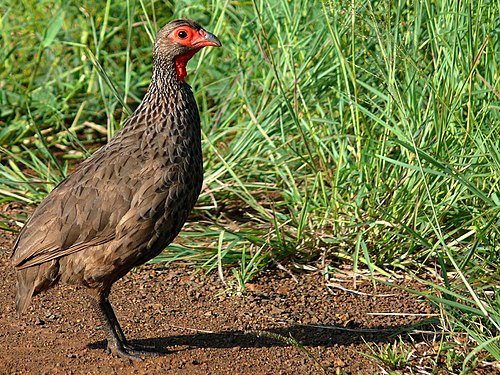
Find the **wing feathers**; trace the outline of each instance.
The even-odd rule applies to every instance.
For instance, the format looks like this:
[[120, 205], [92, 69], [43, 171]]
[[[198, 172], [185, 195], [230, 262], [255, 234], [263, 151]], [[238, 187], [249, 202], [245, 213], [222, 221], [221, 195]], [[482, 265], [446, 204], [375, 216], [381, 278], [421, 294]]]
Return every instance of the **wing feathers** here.
[[131, 230], [149, 234], [156, 229], [154, 223], [165, 211], [165, 202], [178, 199], [177, 189], [172, 187], [180, 183], [178, 179], [178, 167], [172, 166], [158, 165], [154, 159], [143, 160], [139, 149], [140, 143], [126, 145], [130, 148], [127, 153], [119, 152], [120, 145], [115, 145], [111, 142], [99, 150], [77, 168], [73, 174], [55, 188], [39, 206], [23, 228], [16, 242], [11, 260], [13, 265], [20, 269], [29, 267], [80, 251], [87, 248], [101, 245], [125, 236], [131, 235]]

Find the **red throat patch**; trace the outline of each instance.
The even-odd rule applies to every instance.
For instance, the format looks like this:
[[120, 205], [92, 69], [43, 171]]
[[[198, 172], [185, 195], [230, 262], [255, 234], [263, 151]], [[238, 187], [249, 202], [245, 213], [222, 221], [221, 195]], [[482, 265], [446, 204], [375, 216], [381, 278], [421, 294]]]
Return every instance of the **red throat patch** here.
[[200, 49], [194, 49], [183, 55], [176, 57], [175, 61], [177, 74], [178, 78], [180, 81], [184, 81], [184, 79], [187, 75], [186, 66], [188, 62], [199, 50]]

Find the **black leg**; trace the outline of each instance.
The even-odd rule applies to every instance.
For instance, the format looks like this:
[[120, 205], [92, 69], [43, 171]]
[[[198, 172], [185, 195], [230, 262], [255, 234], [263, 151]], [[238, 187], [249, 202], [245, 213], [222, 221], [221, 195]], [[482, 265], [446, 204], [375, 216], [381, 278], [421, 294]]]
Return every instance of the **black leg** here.
[[135, 361], [141, 361], [142, 359], [140, 356], [129, 353], [124, 346], [124, 334], [119, 326], [111, 306], [106, 296], [102, 295], [97, 299], [93, 301], [94, 308], [97, 312], [107, 336], [107, 347], [108, 351], [120, 357], [129, 359]]
[[164, 354], [164, 353], [154, 351], [147, 348], [142, 348], [128, 343], [118, 321], [111, 305], [106, 295], [102, 295], [97, 299], [92, 299], [94, 307], [97, 311], [106, 333], [107, 337], [107, 351], [120, 357], [129, 359], [135, 361], [142, 361], [141, 355], [158, 356]]
[[102, 302], [102, 306], [105, 312], [106, 317], [108, 318], [120, 342], [124, 345], [127, 343], [126, 337], [125, 336], [117, 319], [113, 309], [107, 297], [105, 298], [104, 298]]

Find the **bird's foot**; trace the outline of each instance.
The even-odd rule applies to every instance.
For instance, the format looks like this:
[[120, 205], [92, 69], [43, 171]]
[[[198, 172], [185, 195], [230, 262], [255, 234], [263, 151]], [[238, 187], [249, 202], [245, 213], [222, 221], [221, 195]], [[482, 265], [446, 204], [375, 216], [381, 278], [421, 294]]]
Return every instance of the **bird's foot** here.
[[164, 352], [156, 351], [154, 346], [143, 346], [134, 344], [128, 343], [119, 343], [116, 345], [110, 344], [108, 343], [107, 349], [108, 353], [124, 358], [128, 359], [132, 361], [142, 361], [144, 356], [152, 356], [156, 357], [161, 356], [165, 354]]
[[145, 356], [155, 356], [153, 357], [161, 356], [167, 354], [167, 351], [160, 351], [153, 345], [148, 345], [132, 344], [128, 342], [124, 343], [124, 348], [129, 352], [131, 352], [138, 355]]
[[143, 360], [140, 353], [136, 353], [132, 350], [127, 349], [125, 346], [120, 343], [117, 345], [115, 345], [108, 343], [107, 349], [107, 353], [110, 354], [115, 355], [122, 358], [128, 359], [131, 361], [137, 361], [139, 362]]

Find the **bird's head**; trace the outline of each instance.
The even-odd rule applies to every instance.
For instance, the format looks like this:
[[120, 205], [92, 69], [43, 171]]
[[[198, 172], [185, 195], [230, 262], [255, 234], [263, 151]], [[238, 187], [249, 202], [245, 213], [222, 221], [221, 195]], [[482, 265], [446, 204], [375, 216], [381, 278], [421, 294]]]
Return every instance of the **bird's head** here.
[[178, 79], [182, 81], [186, 75], [186, 64], [193, 55], [201, 49], [208, 46], [220, 47], [221, 43], [215, 35], [205, 30], [196, 21], [185, 19], [181, 19], [172, 21], [166, 25], [158, 32], [154, 46], [154, 56], [157, 61], [174, 61]]

